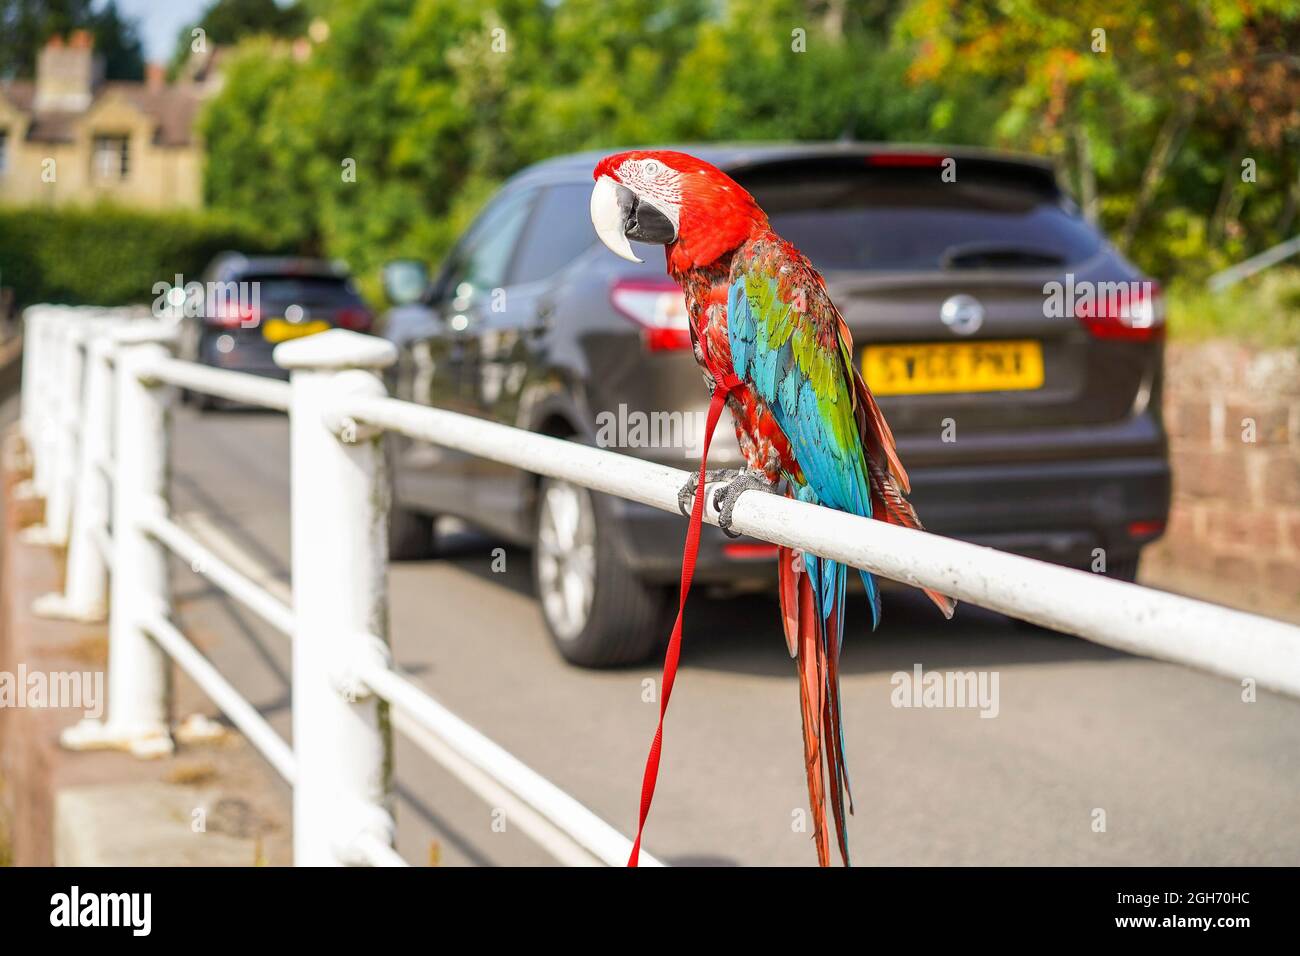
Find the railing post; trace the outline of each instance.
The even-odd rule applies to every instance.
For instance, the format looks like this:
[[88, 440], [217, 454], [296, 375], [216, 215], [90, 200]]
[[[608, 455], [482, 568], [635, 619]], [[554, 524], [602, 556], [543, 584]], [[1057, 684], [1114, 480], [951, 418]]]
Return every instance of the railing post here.
[[23, 400], [30, 403], [31, 418], [23, 417], [31, 431], [27, 435], [29, 451], [32, 459], [32, 479], [24, 496], [44, 497], [48, 494], [52, 469], [58, 369], [58, 340], [61, 327], [70, 311], [62, 306], [45, 306], [40, 308], [33, 326], [32, 354], [33, 362], [30, 390], [24, 387]]
[[64, 592], [43, 595], [34, 602], [32, 611], [41, 616], [90, 622], [103, 620], [107, 611], [108, 569], [101, 542], [107, 536], [111, 502], [109, 476], [101, 471], [110, 460], [114, 394], [113, 386], [111, 325], [104, 325], [84, 340], [86, 371], [80, 415], [81, 440], [78, 447]]
[[346, 865], [366, 862], [356, 843], [361, 836], [391, 846], [396, 832], [390, 806], [391, 733], [380, 703], [356, 677], [358, 663], [388, 660], [386, 574], [388, 485], [380, 432], [334, 417], [331, 402], [348, 394], [384, 395], [386, 390], [377, 372], [396, 361], [396, 349], [387, 341], [342, 330], [334, 330], [279, 345], [274, 354], [277, 364], [291, 371], [292, 393], [290, 409], [292, 582], [296, 623], [292, 651], [292, 707], [293, 741], [298, 771], [294, 792], [294, 859], [296, 865]]
[[113, 418], [116, 423], [114, 457], [107, 719], [103, 723], [87, 720], [65, 731], [60, 740], [73, 750], [101, 747], [124, 749], [146, 758], [172, 752], [168, 723], [169, 663], [164, 651], [153, 642], [139, 625], [145, 616], [170, 613], [166, 550], [143, 531], [140, 518], [148, 513], [166, 512], [170, 389], [147, 380], [148, 364], [167, 355], [177, 333], [174, 326], [142, 321], [114, 330], [115, 366]]
[[38, 398], [38, 390], [40, 381], [41, 355], [44, 331], [42, 327], [51, 313], [51, 306], [40, 304], [27, 307], [23, 313], [23, 344], [21, 398], [21, 413], [22, 435], [28, 447], [30, 457], [35, 458], [34, 446], [40, 429], [40, 408]]
[[43, 454], [47, 456], [48, 470], [42, 477], [45, 502], [43, 524], [24, 530], [22, 539], [28, 543], [61, 546], [68, 544], [79, 439], [84, 364], [83, 343], [99, 323], [99, 317], [90, 310], [70, 310], [55, 324], [52, 345], [55, 351], [52, 373], [47, 423], [45, 427]]

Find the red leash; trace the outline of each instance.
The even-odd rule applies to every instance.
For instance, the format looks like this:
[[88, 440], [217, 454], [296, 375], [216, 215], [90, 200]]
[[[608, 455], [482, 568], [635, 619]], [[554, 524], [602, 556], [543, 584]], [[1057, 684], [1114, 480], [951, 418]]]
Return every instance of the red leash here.
[[675, 678], [679, 660], [684, 613], [698, 554], [705, 498], [705, 478], [708, 452], [726, 397], [743, 383], [729, 372], [717, 379], [707, 416], [699, 476], [684, 547], [680, 588], [679, 610], [666, 652], [662, 680], [661, 704], [658, 724], [650, 749], [644, 773], [637, 835], [627, 866], [637, 867], [642, 836], [654, 794], [661, 754], [664, 720]]

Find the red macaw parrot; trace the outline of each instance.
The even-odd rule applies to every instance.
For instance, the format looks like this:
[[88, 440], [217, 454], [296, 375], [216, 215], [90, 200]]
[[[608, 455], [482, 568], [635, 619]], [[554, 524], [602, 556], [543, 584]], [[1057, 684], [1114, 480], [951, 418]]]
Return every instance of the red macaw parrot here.
[[[684, 290], [695, 356], [711, 391], [719, 381], [733, 384], [726, 400], [747, 469], [742, 473], [712, 472], [706, 480], [732, 479], [716, 496], [720, 526], [729, 533], [735, 502], [744, 490], [765, 489], [828, 507], [913, 528], [922, 526], [904, 496], [910, 487], [890, 430], [855, 364], [849, 329], [828, 295], [823, 278], [797, 249], [774, 233], [754, 197], [719, 169], [686, 153], [658, 150], [625, 152], [605, 157], [595, 168], [590, 214], [599, 237], [616, 254], [638, 263], [628, 239], [666, 246], [667, 271]], [[849, 865], [845, 811], [853, 809], [845, 763], [838, 669], [843, 635], [846, 565], [781, 547], [778, 557], [779, 598], [788, 650], [797, 663], [808, 789], [819, 864], [830, 864], [824, 794], [827, 774], [840, 856]], [[861, 571], [876, 627], [880, 613], [879, 589], [871, 573]], [[947, 618], [956, 605], [945, 595], [925, 591]], [[683, 507], [694, 498], [696, 479], [681, 489]]]

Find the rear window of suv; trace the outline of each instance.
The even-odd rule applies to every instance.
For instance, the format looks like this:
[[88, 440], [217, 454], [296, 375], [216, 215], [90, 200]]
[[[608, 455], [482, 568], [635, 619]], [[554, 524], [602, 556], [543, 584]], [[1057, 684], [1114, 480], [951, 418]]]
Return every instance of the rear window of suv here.
[[250, 274], [239, 277], [244, 282], [257, 282], [260, 287], [259, 291], [262, 298], [290, 302], [335, 302], [360, 303], [359, 294], [350, 279], [330, 276], [289, 276], [282, 274]]
[[956, 167], [957, 181], [943, 183], [938, 166], [896, 168], [861, 166], [849, 169], [842, 161], [829, 168], [810, 166], [734, 173], [765, 210], [776, 232], [794, 244], [822, 271], [930, 271], [991, 268], [1040, 268], [1075, 264], [1096, 254], [1103, 244], [1099, 233], [1064, 205], [1060, 196], [1043, 188], [1040, 180], [1017, 183], [1013, 172], [999, 175], [965, 172], [960, 161]]

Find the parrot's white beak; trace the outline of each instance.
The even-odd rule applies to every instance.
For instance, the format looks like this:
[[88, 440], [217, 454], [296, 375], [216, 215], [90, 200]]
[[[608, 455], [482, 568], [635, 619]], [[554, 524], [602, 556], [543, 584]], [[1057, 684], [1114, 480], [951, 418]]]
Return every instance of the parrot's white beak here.
[[605, 246], [617, 255], [629, 261], [639, 263], [643, 261], [634, 254], [625, 233], [632, 196], [631, 191], [621, 186], [608, 176], [603, 175], [596, 180], [590, 200], [590, 214], [595, 231]]

